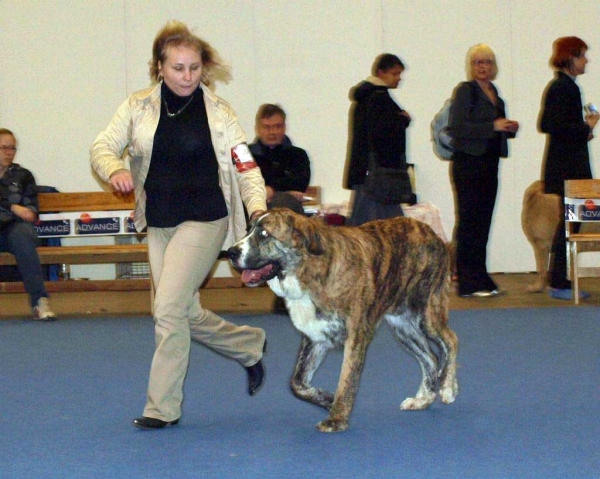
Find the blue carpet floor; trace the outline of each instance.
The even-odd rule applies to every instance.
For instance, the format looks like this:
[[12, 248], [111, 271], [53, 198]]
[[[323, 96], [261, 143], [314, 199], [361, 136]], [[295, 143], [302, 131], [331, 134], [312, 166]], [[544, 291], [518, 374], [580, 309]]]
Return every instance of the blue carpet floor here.
[[[264, 327], [268, 333], [267, 384], [255, 398], [247, 396], [245, 371], [238, 365], [194, 343], [186, 385], [183, 418], [178, 426], [158, 431], [139, 431], [130, 422], [142, 412], [153, 345], [152, 318], [69, 319], [50, 323], [0, 321], [0, 362], [3, 371], [0, 386], [0, 478], [289, 478], [599, 478], [600, 398], [598, 383], [600, 364], [600, 319], [597, 307], [576, 308], [451, 311], [451, 325], [460, 338], [459, 370], [460, 394], [453, 405], [435, 404], [425, 412], [400, 412], [399, 402], [415, 393], [421, 376], [416, 362], [401, 349], [383, 324], [371, 347], [348, 432], [326, 435], [314, 429], [327, 412], [293, 398], [288, 385], [300, 339], [286, 315], [226, 316], [231, 321]], [[334, 390], [340, 366], [341, 353], [332, 354], [315, 377], [315, 384]]]

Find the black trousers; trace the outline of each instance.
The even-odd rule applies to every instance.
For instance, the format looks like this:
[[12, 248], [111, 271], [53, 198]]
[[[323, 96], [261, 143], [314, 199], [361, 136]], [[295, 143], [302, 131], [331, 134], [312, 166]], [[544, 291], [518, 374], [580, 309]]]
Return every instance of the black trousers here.
[[457, 243], [456, 256], [456, 264], [458, 279], [458, 294], [465, 295], [478, 291], [492, 291], [498, 287], [487, 272], [487, 246], [498, 188], [498, 174], [499, 156], [486, 154], [479, 156], [475, 156], [464, 153], [454, 153], [452, 171], [457, 203], [457, 211], [458, 221], [455, 238]]
[[[552, 250], [554, 259], [551, 267], [550, 278], [550, 287], [558, 289], [572, 289], [572, 283], [567, 277], [567, 246], [565, 226], [564, 220], [559, 222], [553, 239]], [[574, 226], [573, 232], [577, 233], [579, 230], [579, 224]], [[561, 197], [561, 205], [564, 205], [564, 191]], [[564, 212], [560, 217], [564, 219]]]

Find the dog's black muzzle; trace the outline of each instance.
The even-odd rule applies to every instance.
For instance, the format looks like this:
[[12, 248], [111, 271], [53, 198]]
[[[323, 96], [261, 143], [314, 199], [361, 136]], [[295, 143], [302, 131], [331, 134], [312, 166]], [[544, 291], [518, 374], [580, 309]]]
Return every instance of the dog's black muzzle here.
[[227, 251], [227, 255], [230, 260], [235, 266], [241, 255], [241, 253], [240, 249], [235, 246], [231, 246]]

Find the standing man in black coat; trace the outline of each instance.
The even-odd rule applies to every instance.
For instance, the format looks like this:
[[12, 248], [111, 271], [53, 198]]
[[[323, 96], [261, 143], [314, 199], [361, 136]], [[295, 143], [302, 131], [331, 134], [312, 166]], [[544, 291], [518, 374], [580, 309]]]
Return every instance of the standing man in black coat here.
[[[554, 42], [554, 50], [551, 63], [556, 69], [555, 79], [546, 88], [540, 124], [541, 131], [548, 134], [544, 171], [545, 192], [562, 196], [564, 205], [564, 181], [568, 179], [592, 179], [589, 160], [588, 143], [593, 137], [592, 131], [598, 120], [598, 114], [588, 112], [583, 119], [581, 95], [575, 80], [577, 76], [585, 73], [587, 44], [577, 37], [561, 37]], [[557, 228], [553, 243], [554, 262], [551, 273], [549, 294], [556, 299], [572, 299], [571, 283], [567, 278], [566, 241], [564, 225], [561, 221]], [[580, 291], [582, 297], [590, 296]]]
[[306, 151], [293, 145], [286, 133], [286, 113], [278, 104], [262, 104], [257, 112], [255, 126], [257, 137], [254, 143], [249, 146], [250, 150], [263, 175], [267, 191], [267, 204], [269, 208], [280, 207], [286, 207], [300, 214], [304, 214], [302, 204], [311, 176], [310, 162]]

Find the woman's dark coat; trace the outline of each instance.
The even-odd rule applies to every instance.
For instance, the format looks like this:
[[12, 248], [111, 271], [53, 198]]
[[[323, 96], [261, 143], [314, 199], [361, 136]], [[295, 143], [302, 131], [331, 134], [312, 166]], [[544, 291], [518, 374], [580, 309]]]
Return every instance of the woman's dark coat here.
[[544, 172], [545, 192], [564, 195], [564, 179], [592, 179], [589, 159], [588, 144], [590, 129], [583, 119], [581, 95], [579, 88], [573, 79], [563, 72], [558, 71], [554, 80], [547, 86], [540, 123], [540, 130], [548, 135]]

